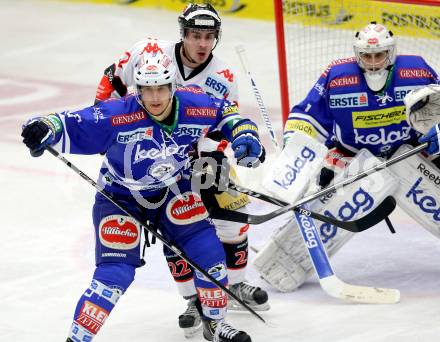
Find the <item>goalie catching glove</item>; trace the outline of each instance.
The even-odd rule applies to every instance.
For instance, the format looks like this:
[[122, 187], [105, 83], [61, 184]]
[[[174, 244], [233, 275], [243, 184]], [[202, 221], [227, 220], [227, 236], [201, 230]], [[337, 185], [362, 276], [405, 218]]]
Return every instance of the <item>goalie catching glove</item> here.
[[410, 126], [417, 131], [425, 135], [418, 140], [421, 143], [429, 142], [429, 146], [425, 151], [431, 155], [440, 153], [440, 101], [440, 85], [436, 84], [432, 84], [425, 87], [414, 90], [407, 95], [404, 100], [406, 107], [406, 114], [407, 120]]
[[233, 128], [232, 135], [231, 146], [234, 152], [234, 156], [237, 160], [237, 164], [241, 166], [250, 167], [254, 168], [259, 166], [259, 164], [264, 162], [265, 158], [265, 151], [260, 141], [257, 127], [251, 120], [245, 119], [237, 123]]

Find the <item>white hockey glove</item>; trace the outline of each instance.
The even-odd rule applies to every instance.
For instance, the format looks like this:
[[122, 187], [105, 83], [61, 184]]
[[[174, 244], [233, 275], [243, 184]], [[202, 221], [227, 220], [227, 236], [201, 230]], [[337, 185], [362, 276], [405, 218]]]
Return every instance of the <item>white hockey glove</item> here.
[[407, 94], [404, 100], [406, 107], [406, 116], [408, 124], [417, 131], [425, 135], [430, 131], [432, 127], [440, 123], [440, 85], [432, 84], [425, 87], [414, 90]]

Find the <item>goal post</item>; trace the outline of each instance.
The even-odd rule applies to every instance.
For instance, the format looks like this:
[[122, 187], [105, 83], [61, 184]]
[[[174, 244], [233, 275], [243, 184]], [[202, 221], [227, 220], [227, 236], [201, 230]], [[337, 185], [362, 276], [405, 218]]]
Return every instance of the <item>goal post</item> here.
[[388, 29], [392, 31], [397, 39], [397, 54], [412, 54], [421, 55], [436, 71], [440, 73], [440, 0], [370, 0], [366, 1], [354, 0], [274, 0], [274, 6], [281, 94], [281, 106], [283, 122], [287, 119], [291, 106], [302, 100], [325, 69], [335, 59], [354, 57], [353, 44], [355, 33], [372, 21], [384, 24]]

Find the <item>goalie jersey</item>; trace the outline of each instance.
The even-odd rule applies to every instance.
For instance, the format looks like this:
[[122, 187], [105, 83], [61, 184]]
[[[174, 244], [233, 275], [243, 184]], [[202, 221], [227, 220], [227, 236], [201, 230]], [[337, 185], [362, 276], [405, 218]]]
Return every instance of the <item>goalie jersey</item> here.
[[207, 133], [216, 129], [220, 130], [226, 138], [231, 139], [233, 125], [241, 119], [237, 107], [226, 100], [215, 99], [205, 94], [201, 88], [195, 85], [176, 89], [174, 96], [173, 109], [170, 115], [174, 115], [174, 123], [170, 126], [163, 125], [152, 119], [139, 104], [135, 96], [130, 95], [119, 99], [110, 99], [93, 106], [74, 112], [65, 112], [57, 114], [62, 124], [56, 135], [57, 144], [55, 148], [63, 153], [84, 154], [106, 153], [100, 172], [98, 184], [110, 192], [130, 196], [130, 190], [139, 191], [142, 196], [158, 194], [160, 190], [173, 184], [189, 174], [188, 152], [192, 149], [192, 145]]
[[295, 131], [301, 131], [330, 146], [336, 141], [348, 150], [356, 153], [362, 148], [366, 148], [376, 156], [388, 157], [395, 152], [398, 147], [406, 143], [415, 143], [418, 133], [410, 128], [405, 119], [405, 107], [403, 100], [406, 94], [415, 88], [425, 85], [440, 82], [436, 73], [420, 56], [398, 55], [383, 90], [379, 92], [373, 92], [368, 87], [362, 71], [358, 65], [355, 57], [333, 61], [327, 68], [303, 101], [292, 108], [285, 126], [284, 135], [285, 141]]

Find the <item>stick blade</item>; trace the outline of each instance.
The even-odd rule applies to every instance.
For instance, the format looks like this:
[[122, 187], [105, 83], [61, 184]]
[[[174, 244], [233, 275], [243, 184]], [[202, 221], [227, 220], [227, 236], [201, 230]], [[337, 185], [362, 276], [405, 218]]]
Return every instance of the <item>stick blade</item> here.
[[320, 280], [321, 286], [326, 293], [333, 297], [354, 303], [375, 304], [394, 304], [400, 302], [400, 291], [396, 289], [383, 288], [360, 286], [352, 285], [344, 282], [334, 275], [321, 279]]
[[396, 207], [396, 201], [394, 197], [388, 196], [374, 209], [370, 213], [359, 219], [354, 221], [357, 227], [357, 231], [360, 232], [374, 226], [379, 223], [385, 219], [393, 212]]

